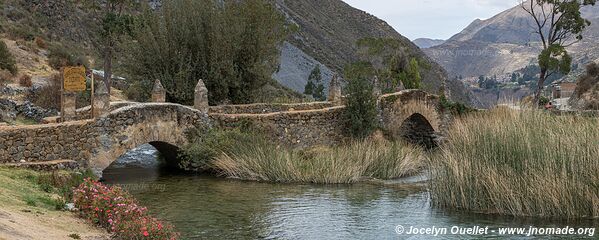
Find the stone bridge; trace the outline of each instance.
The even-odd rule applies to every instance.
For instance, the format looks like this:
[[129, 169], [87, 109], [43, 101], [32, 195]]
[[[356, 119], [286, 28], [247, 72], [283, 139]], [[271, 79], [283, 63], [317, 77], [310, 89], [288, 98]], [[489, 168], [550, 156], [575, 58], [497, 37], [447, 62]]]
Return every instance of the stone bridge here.
[[[163, 103], [165, 92], [157, 81], [153, 95], [154, 103], [144, 103], [122, 102], [116, 103], [100, 102], [92, 112], [90, 108], [77, 111], [78, 116], [97, 116], [93, 118], [60, 123], [26, 126], [0, 126], [0, 164], [19, 165], [42, 165], [46, 163], [58, 163], [69, 162], [84, 168], [90, 168], [99, 174], [121, 155], [143, 144], [149, 143], [157, 149], [167, 161], [174, 161], [177, 157], [178, 149], [187, 143], [186, 132], [191, 129], [220, 127], [225, 128], [249, 122], [278, 140], [272, 144], [283, 144], [296, 147], [306, 147], [318, 145], [331, 145], [342, 142], [347, 139], [344, 133], [344, 125], [341, 118], [344, 108], [339, 86], [331, 86], [330, 102], [291, 104], [266, 104], [232, 105], [208, 107], [207, 91], [201, 80], [196, 89], [196, 100], [193, 107], [167, 103]], [[407, 90], [396, 93], [378, 96], [379, 121], [382, 129], [391, 138], [404, 138], [416, 143], [433, 144], [435, 134], [441, 133], [446, 126], [445, 116], [439, 109], [438, 97], [419, 90]], [[101, 96], [97, 99], [108, 99]]]

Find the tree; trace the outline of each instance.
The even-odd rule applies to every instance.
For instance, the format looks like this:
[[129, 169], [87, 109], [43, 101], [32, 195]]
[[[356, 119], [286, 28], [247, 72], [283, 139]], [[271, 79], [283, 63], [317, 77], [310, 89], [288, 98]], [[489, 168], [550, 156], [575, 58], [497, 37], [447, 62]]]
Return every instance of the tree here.
[[86, 8], [92, 9], [94, 15], [98, 16], [97, 21], [98, 28], [94, 28], [90, 27], [86, 28], [91, 36], [97, 36], [92, 40], [92, 45], [96, 48], [103, 60], [104, 79], [103, 80], [109, 91], [111, 90], [111, 82], [113, 70], [113, 62], [115, 55], [117, 44], [123, 36], [130, 34], [133, 21], [133, 17], [131, 14], [136, 6], [139, 6], [139, 1], [131, 0], [86, 0], [82, 2]]
[[316, 65], [315, 67], [310, 74], [307, 83], [305, 87], [304, 94], [311, 96], [315, 99], [321, 101], [327, 100], [326, 99], [326, 97], [324, 93], [324, 83], [323, 85], [322, 80], [321, 71], [319, 65]]
[[359, 138], [364, 138], [371, 134], [373, 130], [377, 128], [377, 120], [376, 99], [373, 93], [373, 87], [371, 82], [372, 70], [370, 64], [363, 62], [359, 62], [346, 67], [345, 76], [349, 82], [346, 88], [348, 96], [346, 106], [343, 115], [348, 132], [352, 137]]
[[543, 49], [539, 55], [538, 60], [540, 69], [540, 73], [536, 88], [534, 101], [539, 104], [542, 90], [547, 78], [557, 73], [568, 74], [571, 69], [570, 67], [572, 60], [565, 48], [583, 39], [582, 31], [592, 23], [582, 17], [580, 11], [581, 7], [587, 5], [594, 5], [597, 0], [530, 0], [521, 2], [521, 7], [531, 16], [535, 24], [535, 33], [539, 36]]
[[422, 78], [421, 78], [419, 65], [418, 61], [414, 58], [412, 58], [409, 63], [408, 67], [405, 73], [406, 77], [406, 78], [403, 82], [406, 89], [420, 89], [421, 87], [421, 82]]
[[160, 79], [166, 90], [168, 101], [187, 104], [193, 101], [194, 88], [200, 78], [204, 81], [209, 91], [209, 100], [211, 104], [230, 103], [248, 103], [258, 96], [254, 93], [272, 81], [271, 76], [278, 64], [279, 51], [278, 47], [287, 35], [289, 27], [285, 23], [284, 17], [267, 0], [225, 1], [217, 1], [178, 0], [176, 1], [165, 1], [158, 11], [147, 10], [138, 16], [133, 27], [133, 41], [124, 47], [127, 51], [127, 59], [125, 69], [128, 75], [128, 79], [142, 91], [141, 96], [148, 96], [153, 79]]
[[402, 83], [405, 88], [412, 89], [422, 88], [421, 84], [422, 78], [420, 72], [420, 64], [418, 57], [405, 51], [405, 47], [400, 40], [391, 38], [366, 38], [358, 40], [357, 44], [359, 48], [359, 54], [362, 62], [368, 62], [374, 71], [373, 75], [378, 76], [384, 93], [395, 92]]

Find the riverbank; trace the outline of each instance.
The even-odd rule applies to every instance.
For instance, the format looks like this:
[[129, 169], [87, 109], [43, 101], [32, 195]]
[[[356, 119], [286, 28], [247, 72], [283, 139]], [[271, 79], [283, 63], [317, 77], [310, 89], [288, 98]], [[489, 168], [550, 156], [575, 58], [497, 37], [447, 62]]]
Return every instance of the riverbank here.
[[77, 214], [65, 211], [56, 210], [59, 195], [55, 193], [51, 193], [44, 191], [42, 186], [38, 184], [38, 180], [40, 173], [34, 171], [10, 168], [0, 168], [0, 239], [55, 239], [59, 240], [70, 239], [82, 239], [97, 240], [110, 239], [110, 235], [105, 231], [90, 224], [77, 216]]

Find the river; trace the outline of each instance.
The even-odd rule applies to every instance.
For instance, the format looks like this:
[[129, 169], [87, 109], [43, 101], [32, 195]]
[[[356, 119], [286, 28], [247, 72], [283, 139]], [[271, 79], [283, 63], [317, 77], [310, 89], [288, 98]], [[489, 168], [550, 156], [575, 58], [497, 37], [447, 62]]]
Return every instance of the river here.
[[[434, 235], [408, 235], [411, 226], [418, 228], [431, 228], [431, 231], [440, 231], [445, 228], [447, 232], [433, 239], [597, 239], [597, 233], [592, 238], [587, 235], [569, 236], [553, 236], [541, 235], [528, 237], [521, 235], [504, 236], [497, 232], [500, 227], [521, 227], [527, 229], [531, 226], [542, 228], [555, 227], [598, 227], [598, 222], [587, 221], [569, 222], [556, 222], [545, 220], [458, 213], [436, 210], [430, 206], [429, 195], [425, 190], [404, 187], [394, 184], [317, 185], [305, 184], [277, 184], [250, 182], [216, 178], [211, 176], [201, 176], [169, 172], [161, 169], [155, 159], [157, 154], [150, 147], [146, 146], [128, 153], [103, 173], [107, 184], [119, 184], [127, 189], [156, 216], [174, 224], [184, 239], [432, 239]], [[471, 228], [475, 226], [489, 227], [488, 235], [453, 235], [452, 230]], [[400, 235], [396, 231], [398, 225], [403, 226], [404, 233]]]

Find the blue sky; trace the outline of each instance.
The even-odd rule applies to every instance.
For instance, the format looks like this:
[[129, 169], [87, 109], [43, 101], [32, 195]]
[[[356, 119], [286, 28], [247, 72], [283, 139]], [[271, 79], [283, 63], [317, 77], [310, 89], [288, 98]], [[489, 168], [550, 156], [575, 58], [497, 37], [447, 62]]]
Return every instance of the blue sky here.
[[441, 39], [447, 39], [460, 31], [477, 18], [486, 19], [491, 17], [518, 4], [520, 0], [342, 0], [355, 7], [370, 13], [386, 21], [400, 33], [405, 36], [413, 40], [421, 37]]

